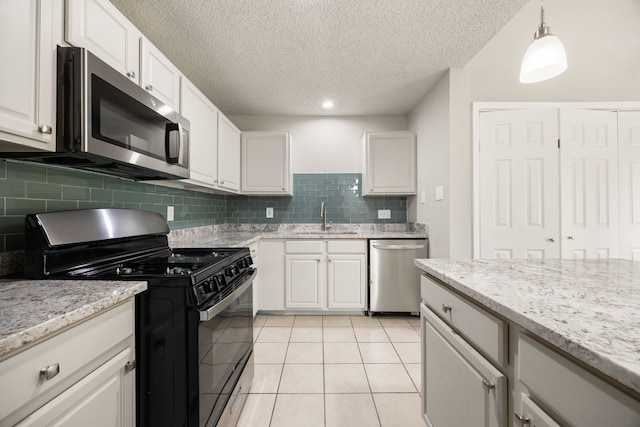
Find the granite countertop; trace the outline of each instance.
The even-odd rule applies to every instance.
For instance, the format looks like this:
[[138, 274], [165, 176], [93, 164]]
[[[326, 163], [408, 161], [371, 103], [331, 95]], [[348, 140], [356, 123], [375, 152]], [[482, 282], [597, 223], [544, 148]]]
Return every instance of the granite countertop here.
[[1, 279], [0, 284], [0, 359], [8, 354], [77, 322], [111, 307], [147, 289], [146, 281], [63, 280], [19, 280]]
[[640, 393], [640, 263], [627, 260], [476, 260], [418, 259], [415, 263], [419, 268], [443, 281], [459, 291], [521, 326], [539, 337], [636, 392]]
[[247, 246], [262, 239], [285, 239], [289, 240], [296, 239], [423, 239], [427, 238], [427, 232], [393, 231], [358, 229], [335, 229], [325, 232], [311, 228], [300, 228], [296, 229], [272, 231], [229, 231], [217, 233], [198, 233], [187, 230], [179, 230], [174, 236], [170, 235], [170, 247], [236, 247]]

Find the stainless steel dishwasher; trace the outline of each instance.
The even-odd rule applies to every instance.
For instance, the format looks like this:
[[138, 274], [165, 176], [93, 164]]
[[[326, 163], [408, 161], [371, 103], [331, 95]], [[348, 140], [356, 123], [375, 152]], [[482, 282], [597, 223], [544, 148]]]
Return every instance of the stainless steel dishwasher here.
[[427, 258], [429, 254], [428, 239], [377, 239], [369, 241], [369, 316], [376, 312], [404, 312], [419, 313], [420, 295], [420, 278], [418, 270], [414, 263], [415, 258]]

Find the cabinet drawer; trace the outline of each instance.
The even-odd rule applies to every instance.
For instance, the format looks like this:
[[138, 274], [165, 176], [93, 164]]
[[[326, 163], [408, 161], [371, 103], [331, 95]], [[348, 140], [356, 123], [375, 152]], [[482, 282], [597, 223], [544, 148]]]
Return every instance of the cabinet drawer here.
[[504, 321], [450, 291], [443, 286], [426, 276], [421, 275], [421, 295], [427, 306], [448, 322], [461, 334], [494, 361], [502, 365], [506, 364], [507, 334], [508, 326]]
[[[27, 404], [38, 404], [34, 409], [56, 396], [111, 357], [117, 352], [118, 344], [126, 343], [122, 348], [133, 344], [134, 324], [134, 316], [133, 299], [123, 304], [28, 349], [0, 362], [0, 384], [11, 386], [11, 393], [6, 393], [0, 401], [0, 420]], [[60, 372], [48, 380], [40, 376], [41, 369], [58, 364]]]
[[328, 246], [327, 249], [328, 253], [340, 254], [341, 253], [355, 253], [362, 254], [366, 253], [366, 240], [330, 240], [326, 242]]
[[640, 403], [548, 347], [521, 333], [518, 339], [518, 360], [516, 364], [516, 372], [520, 382], [528, 388], [530, 397], [534, 397], [564, 419], [558, 421], [560, 425], [566, 423], [577, 426], [605, 426], [628, 427], [640, 425]]
[[323, 253], [323, 240], [294, 240], [292, 241], [285, 241], [285, 252], [288, 254], [296, 254], [313, 253], [311, 254]]

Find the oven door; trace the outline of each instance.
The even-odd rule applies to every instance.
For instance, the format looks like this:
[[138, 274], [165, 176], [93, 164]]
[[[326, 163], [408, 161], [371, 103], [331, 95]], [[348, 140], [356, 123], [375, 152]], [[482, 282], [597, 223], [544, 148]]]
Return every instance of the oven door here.
[[256, 269], [248, 270], [241, 286], [219, 303], [210, 307], [199, 308], [200, 320], [198, 331], [198, 346], [199, 414], [200, 426], [215, 426], [220, 419], [227, 405], [237, 405], [238, 394], [232, 394], [252, 353], [253, 345], [253, 296], [252, 283], [256, 274]]

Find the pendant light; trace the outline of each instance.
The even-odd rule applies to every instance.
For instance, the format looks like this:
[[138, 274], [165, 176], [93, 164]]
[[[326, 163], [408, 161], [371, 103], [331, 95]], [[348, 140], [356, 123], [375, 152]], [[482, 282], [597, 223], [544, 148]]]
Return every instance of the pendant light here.
[[523, 59], [521, 67], [519, 81], [523, 83], [534, 83], [550, 79], [564, 72], [567, 68], [566, 52], [562, 43], [558, 38], [550, 33], [550, 27], [547, 26], [544, 20], [544, 7], [541, 0], [541, 19], [540, 26], [534, 34], [534, 40], [529, 46]]

